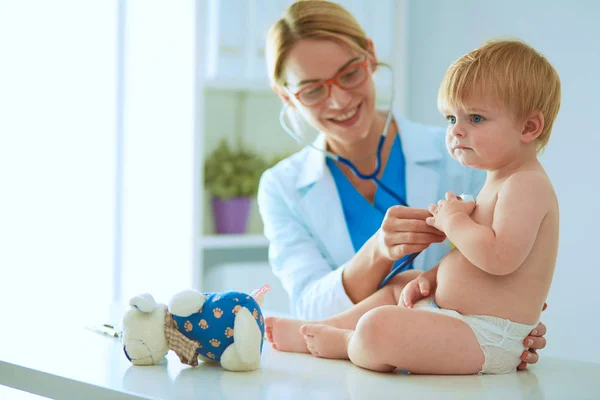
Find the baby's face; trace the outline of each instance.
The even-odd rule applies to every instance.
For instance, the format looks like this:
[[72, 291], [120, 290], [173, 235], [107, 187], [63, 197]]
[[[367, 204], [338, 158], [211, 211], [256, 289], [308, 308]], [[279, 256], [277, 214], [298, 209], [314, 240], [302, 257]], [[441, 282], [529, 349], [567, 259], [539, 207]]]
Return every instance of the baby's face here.
[[500, 106], [488, 96], [472, 96], [465, 106], [452, 106], [443, 112], [448, 122], [446, 138], [447, 149], [453, 157], [463, 165], [486, 170], [495, 170], [513, 161], [515, 156], [519, 154], [522, 144], [520, 140], [521, 130], [516, 117], [512, 113]]

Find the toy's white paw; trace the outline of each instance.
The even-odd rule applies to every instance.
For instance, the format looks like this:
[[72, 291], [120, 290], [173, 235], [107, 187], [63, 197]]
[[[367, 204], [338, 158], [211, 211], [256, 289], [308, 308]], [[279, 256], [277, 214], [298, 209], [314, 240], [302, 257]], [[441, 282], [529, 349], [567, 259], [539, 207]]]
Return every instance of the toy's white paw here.
[[259, 360], [261, 355], [260, 346], [263, 339], [262, 334], [256, 320], [250, 310], [243, 306], [237, 313], [234, 323], [234, 344], [240, 359], [243, 363], [254, 365], [257, 359]]
[[143, 312], [148, 313], [153, 311], [156, 305], [156, 303], [152, 295], [148, 293], [144, 293], [136, 296], [130, 299], [129, 304], [132, 308], [135, 308]]
[[169, 303], [169, 311], [176, 316], [187, 317], [199, 311], [202, 307], [205, 301], [205, 298], [203, 294], [196, 290], [186, 290], [181, 292], [180, 292], [173, 296]]

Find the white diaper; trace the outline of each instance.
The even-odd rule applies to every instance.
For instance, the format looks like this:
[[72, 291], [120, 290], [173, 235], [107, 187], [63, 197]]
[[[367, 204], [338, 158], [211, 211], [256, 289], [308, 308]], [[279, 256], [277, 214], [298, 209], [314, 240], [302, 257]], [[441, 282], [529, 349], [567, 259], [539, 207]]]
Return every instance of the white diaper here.
[[471, 327], [476, 337], [484, 356], [484, 363], [479, 374], [502, 374], [514, 371], [521, 361], [521, 356], [525, 348], [523, 341], [537, 325], [527, 325], [492, 316], [474, 315], [463, 315], [454, 310], [440, 309], [432, 298], [426, 298], [416, 303], [413, 308], [444, 314], [462, 320]]

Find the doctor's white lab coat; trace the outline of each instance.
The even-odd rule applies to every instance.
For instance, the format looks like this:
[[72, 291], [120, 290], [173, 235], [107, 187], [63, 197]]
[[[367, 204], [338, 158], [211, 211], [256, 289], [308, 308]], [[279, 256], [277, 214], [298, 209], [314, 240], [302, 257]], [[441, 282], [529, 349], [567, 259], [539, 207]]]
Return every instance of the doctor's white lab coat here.
[[[269, 260], [275, 275], [279, 278], [290, 297], [291, 311], [296, 317], [304, 319], [321, 319], [344, 311], [353, 305], [343, 287], [341, 276], [344, 266], [355, 254], [335, 182], [326, 164], [325, 155], [321, 152], [307, 147], [282, 161], [264, 173], [260, 182], [258, 196], [258, 206], [264, 225], [264, 231], [269, 243]], [[450, 156], [445, 146], [445, 129], [423, 125], [400, 118], [395, 114], [406, 162], [406, 180], [407, 202], [410, 207], [425, 208], [443, 198], [447, 191], [477, 195], [485, 180], [485, 172], [462, 166]], [[446, 242], [432, 245], [414, 260], [415, 269], [427, 270], [435, 266], [450, 249], [450, 243]], [[316, 140], [319, 146], [325, 147], [324, 136]]]

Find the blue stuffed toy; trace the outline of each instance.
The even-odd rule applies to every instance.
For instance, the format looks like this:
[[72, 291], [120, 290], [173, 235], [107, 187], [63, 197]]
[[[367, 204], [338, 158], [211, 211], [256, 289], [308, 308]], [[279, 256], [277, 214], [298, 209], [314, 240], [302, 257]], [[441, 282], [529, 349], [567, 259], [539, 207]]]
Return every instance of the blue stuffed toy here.
[[264, 320], [259, 303], [266, 289], [262, 287], [263, 293], [254, 291], [252, 295], [240, 292], [204, 293], [193, 290], [189, 290], [178, 293], [171, 300], [168, 307], [163, 304], [157, 304], [149, 293], [137, 296], [130, 300], [131, 308], [123, 318], [123, 348], [126, 356], [135, 365], [156, 365], [172, 349], [183, 363], [194, 366], [198, 365], [198, 360], [220, 363], [223, 368], [232, 371], [246, 371], [259, 369], [264, 335]]

